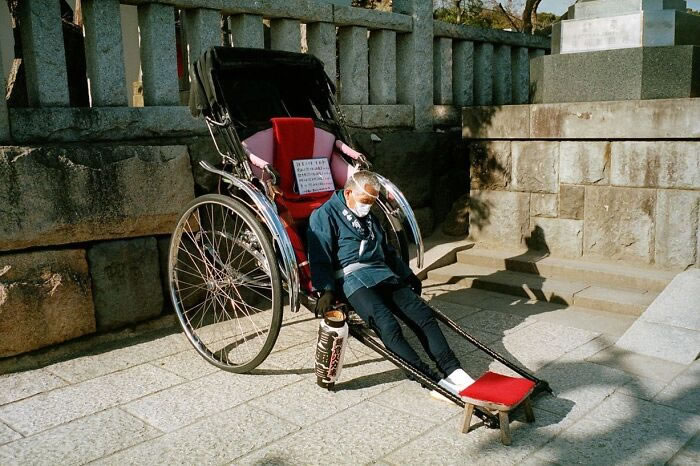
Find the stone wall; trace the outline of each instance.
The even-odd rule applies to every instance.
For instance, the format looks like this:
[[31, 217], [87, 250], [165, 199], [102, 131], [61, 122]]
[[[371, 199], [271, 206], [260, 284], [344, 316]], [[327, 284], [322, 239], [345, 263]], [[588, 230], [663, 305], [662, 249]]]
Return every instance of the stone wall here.
[[463, 134], [469, 145], [471, 178], [470, 234], [476, 240], [506, 246], [526, 246], [547, 250], [558, 256], [621, 260], [677, 268], [700, 267], [700, 99], [673, 99], [669, 100], [536, 105], [513, 107], [506, 109], [465, 109]]

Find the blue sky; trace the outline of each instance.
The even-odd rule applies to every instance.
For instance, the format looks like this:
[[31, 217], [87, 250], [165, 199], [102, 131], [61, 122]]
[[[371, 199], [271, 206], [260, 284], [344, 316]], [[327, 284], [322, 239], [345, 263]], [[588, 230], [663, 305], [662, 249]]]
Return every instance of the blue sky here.
[[[569, 5], [575, 3], [575, 0], [543, 0], [540, 5], [538, 9], [539, 12], [551, 12], [560, 15], [564, 13], [567, 9]], [[700, 10], [700, 0], [687, 0], [687, 6], [695, 10]]]

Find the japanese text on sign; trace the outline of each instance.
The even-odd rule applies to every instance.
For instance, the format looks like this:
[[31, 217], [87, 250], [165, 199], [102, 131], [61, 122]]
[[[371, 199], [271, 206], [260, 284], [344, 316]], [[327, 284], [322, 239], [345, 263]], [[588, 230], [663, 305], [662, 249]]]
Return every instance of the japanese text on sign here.
[[298, 190], [299, 194], [306, 194], [320, 192], [325, 192], [334, 190], [334, 185], [328, 161], [326, 158], [316, 158], [312, 159], [295, 160], [293, 161]]

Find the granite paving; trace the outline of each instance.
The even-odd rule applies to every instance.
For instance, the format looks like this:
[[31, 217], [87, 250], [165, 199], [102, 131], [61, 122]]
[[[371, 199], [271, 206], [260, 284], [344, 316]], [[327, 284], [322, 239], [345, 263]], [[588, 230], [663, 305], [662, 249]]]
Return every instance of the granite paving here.
[[[286, 309], [281, 333], [271, 355], [249, 375], [226, 372], [206, 363], [177, 329], [115, 343], [109, 348], [38, 364], [36, 369], [0, 375], [0, 464], [98, 464], [102, 465], [211, 464], [366, 464], [389, 465], [438, 464], [540, 465], [559, 464], [700, 464], [700, 360], [686, 366], [665, 367], [645, 356], [618, 350], [613, 346], [627, 322], [601, 314], [590, 319], [564, 307], [495, 293], [433, 285], [424, 296], [474, 336], [551, 384], [555, 395], [543, 394], [534, 399], [535, 423], [527, 423], [519, 410], [511, 415], [512, 446], [502, 446], [498, 431], [488, 428], [475, 418], [469, 434], [459, 433], [463, 410], [452, 403], [436, 400], [418, 384], [407, 379], [403, 371], [351, 338], [342, 370], [334, 391], [318, 388], [313, 366], [318, 321], [304, 309], [296, 315]], [[449, 342], [466, 370], [475, 377], [487, 370], [513, 375], [513, 371], [443, 327]], [[403, 329], [412, 344], [420, 345], [409, 329]], [[605, 326], [612, 322], [617, 326], [612, 332]]]

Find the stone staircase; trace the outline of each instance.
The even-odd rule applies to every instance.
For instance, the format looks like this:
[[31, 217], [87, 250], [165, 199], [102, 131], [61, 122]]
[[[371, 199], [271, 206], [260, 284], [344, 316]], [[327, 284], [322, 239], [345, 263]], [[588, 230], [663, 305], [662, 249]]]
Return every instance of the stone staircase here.
[[566, 310], [562, 318], [567, 319], [585, 320], [600, 319], [603, 326], [616, 321], [619, 326], [629, 325], [647, 308], [678, 272], [657, 269], [649, 266], [567, 259], [549, 256], [545, 253], [534, 251], [492, 249], [477, 245], [457, 253], [455, 263], [431, 270], [427, 273], [426, 288], [433, 289], [433, 297], [465, 305], [478, 306], [477, 302], [485, 293], [496, 299], [507, 297], [528, 301], [537, 300], [543, 313], [549, 310]]

